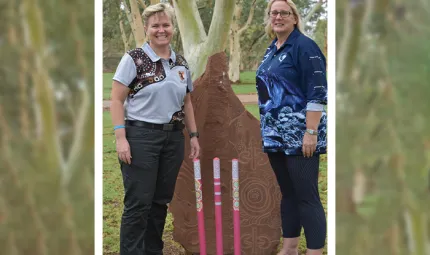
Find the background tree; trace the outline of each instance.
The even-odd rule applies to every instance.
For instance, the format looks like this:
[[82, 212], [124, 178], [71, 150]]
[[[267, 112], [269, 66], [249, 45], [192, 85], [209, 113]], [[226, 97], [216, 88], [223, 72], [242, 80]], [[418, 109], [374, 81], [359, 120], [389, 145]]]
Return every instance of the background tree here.
[[[233, 39], [228, 45], [227, 51], [230, 57], [230, 73], [236, 73], [240, 71], [256, 69], [264, 53], [261, 49], [266, 48], [270, 41], [265, 35], [263, 21], [264, 13], [267, 3], [265, 0], [256, 0], [255, 5], [253, 18], [247, 24], [247, 21], [253, 5], [254, 0], [242, 0], [241, 5], [242, 11], [237, 13], [241, 13], [240, 18], [234, 18], [231, 24], [233, 30], [241, 31], [240, 38], [233, 46]], [[119, 1], [105, 0], [108, 3], [104, 5], [104, 42], [105, 46], [104, 63], [106, 71], [113, 71], [125, 50], [135, 47], [133, 31], [125, 11], [120, 12], [120, 8]], [[297, 0], [296, 3], [302, 16], [308, 16], [308, 20], [306, 28], [307, 34], [316, 40], [322, 50], [324, 46], [323, 40], [317, 40], [318, 30], [322, 36], [326, 30], [326, 26], [317, 24], [321, 21], [326, 21], [326, 2], [311, 0]], [[188, 3], [184, 2], [185, 6], [196, 5], [198, 15], [194, 16], [201, 20], [204, 32], [208, 37], [215, 8], [215, 1], [211, 0], [188, 0]], [[184, 54], [185, 50], [183, 49], [180, 30], [178, 25], [171, 43], [173, 47], [179, 54]], [[139, 5], [140, 11], [143, 11], [144, 6], [151, 3], [148, 1], [135, 0]], [[238, 30], [246, 24], [248, 25], [247, 29]], [[124, 33], [121, 34], [120, 23], [122, 23]], [[239, 37], [226, 35], [230, 39]], [[129, 3], [130, 0], [121, 0]], [[247, 54], [241, 54], [243, 50]], [[240, 53], [240, 59], [237, 57]], [[240, 47], [239, 51], [236, 47]], [[194, 21], [198, 23], [201, 21]]]
[[[129, 50], [142, 46], [146, 39], [143, 27], [144, 27], [142, 15], [145, 8], [149, 5], [161, 2], [168, 2], [170, 1], [151, 0], [153, 1], [143, 0], [104, 0], [103, 10], [104, 16], [103, 23], [104, 67], [105, 71], [113, 71], [116, 67], [123, 54]], [[172, 41], [173, 49], [181, 49], [180, 34], [177, 28], [175, 31], [175, 35]]]
[[[266, 49], [271, 41], [266, 35], [264, 31], [264, 18], [267, 1], [259, 0], [255, 2], [256, 6], [253, 17], [249, 23], [247, 23], [248, 16], [240, 14], [245, 13], [251, 13], [252, 7], [254, 1], [248, 0], [242, 2], [241, 11], [236, 12], [241, 19], [233, 18], [232, 31], [236, 30], [237, 24], [247, 24], [248, 26], [244, 28], [238, 36], [234, 33], [229, 37], [230, 41], [230, 50], [229, 48], [230, 60], [229, 71], [230, 79], [234, 82], [239, 82], [237, 75], [238, 72], [246, 70], [255, 70], [258, 66], [264, 53], [261, 49]], [[326, 1], [299, 0], [295, 2], [302, 17], [306, 34], [315, 40], [322, 50], [324, 50], [325, 42], [324, 35], [327, 29], [326, 22]], [[247, 54], [241, 54], [242, 51]], [[240, 43], [236, 42], [240, 39]]]
[[315, 29], [314, 30], [313, 37], [315, 41], [321, 49], [326, 56], [327, 57], [326, 47], [327, 35], [327, 19], [319, 19], [316, 23]]
[[430, 154], [430, 122], [428, 117], [429, 73], [430, 54], [424, 54], [430, 51], [430, 28], [426, 25], [430, 20], [430, 6], [423, 1], [337, 1], [336, 8], [337, 23], [336, 44], [337, 48], [336, 75], [337, 90], [336, 157], [336, 213], [337, 254], [388, 254], [393, 255], [408, 254], [419, 255], [430, 254], [429, 220], [430, 216], [429, 186]]
[[229, 74], [230, 80], [233, 82], [238, 82], [240, 73], [241, 49], [241, 36], [245, 30], [247, 30], [253, 19], [254, 14], [254, 10], [258, 0], [252, 0], [250, 9], [246, 23], [241, 26], [239, 22], [241, 18], [243, 9], [244, 1], [242, 0], [236, 0], [235, 3], [233, 21], [230, 30], [230, 34], [229, 39], [230, 43], [230, 47]]
[[177, 0], [173, 0], [178, 25], [181, 35], [184, 55], [188, 62], [192, 71], [193, 80], [200, 76], [204, 71], [208, 57], [218, 52], [224, 51], [231, 22], [233, 15], [234, 5], [235, 1], [223, 0], [216, 0], [214, 8], [214, 12], [208, 32], [205, 31], [202, 20], [198, 11], [197, 5], [194, 0], [181, 0], [179, 5]]
[[[129, 0], [129, 5], [127, 4], [127, 0], [121, 0], [120, 8], [124, 10], [129, 24], [130, 24], [132, 35], [133, 33], [135, 43], [134, 48], [142, 46], [145, 40], [145, 36], [143, 20], [141, 15], [146, 5], [143, 0], [137, 1], [139, 0]], [[160, 1], [151, 0], [151, 4], [155, 3]], [[122, 34], [122, 39], [126, 38], [126, 35]]]
[[94, 84], [94, 28], [93, 24], [94, 6], [83, 0], [66, 1], [62, 0], [50, 1], [20, 0], [1, 3], [0, 13], [4, 21], [0, 26], [0, 72], [2, 79], [0, 91], [0, 245], [2, 254], [33, 254], [37, 255], [54, 254], [76, 255], [93, 254], [94, 250], [94, 157]]

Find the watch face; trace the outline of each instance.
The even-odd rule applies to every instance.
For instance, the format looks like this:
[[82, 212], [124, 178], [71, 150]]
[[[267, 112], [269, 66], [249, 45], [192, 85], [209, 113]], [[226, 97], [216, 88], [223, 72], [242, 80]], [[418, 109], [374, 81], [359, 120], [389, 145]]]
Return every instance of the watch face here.
[[318, 134], [317, 133], [317, 131], [309, 129], [307, 130], [306, 130], [309, 134], [314, 135]]

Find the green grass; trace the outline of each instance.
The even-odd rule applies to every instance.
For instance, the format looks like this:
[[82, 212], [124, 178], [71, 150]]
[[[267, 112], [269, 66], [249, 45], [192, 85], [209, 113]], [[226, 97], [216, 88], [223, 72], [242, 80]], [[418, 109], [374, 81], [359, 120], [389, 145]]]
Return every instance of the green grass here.
[[[104, 207], [103, 220], [104, 254], [119, 254], [119, 231], [121, 216], [123, 208], [122, 200], [123, 198], [123, 187], [121, 173], [115, 151], [114, 136], [112, 131], [113, 127], [111, 121], [110, 113], [106, 111], [103, 115], [103, 160], [103, 209]], [[178, 244], [173, 241], [172, 236], [173, 227], [172, 222], [172, 216], [169, 212], [167, 218], [164, 235], [165, 247], [173, 253], [165, 253], [166, 255], [171, 254], [177, 255], [182, 254], [183, 250]], [[325, 210], [327, 202], [327, 159], [324, 154], [321, 158], [319, 188], [320, 194]], [[246, 109], [259, 120], [258, 106], [254, 105], [245, 105]], [[306, 247], [303, 232], [299, 247], [300, 251], [304, 254]]]
[[[255, 76], [255, 72], [249, 71], [248, 72], [244, 72], [240, 74], [240, 83], [232, 85], [232, 88], [235, 94], [251, 94], [256, 93]], [[103, 99], [105, 100], [109, 100], [110, 98], [111, 88], [112, 84], [112, 80], [114, 73], [104, 73], [103, 76]]]
[[238, 84], [255, 84], [255, 75], [256, 75], [255, 71], [245, 71], [240, 73], [240, 80]]
[[253, 94], [257, 93], [256, 89], [256, 85], [254, 84], [244, 84], [238, 85], [234, 84], [233, 83], [232, 88], [235, 94]]
[[103, 99], [106, 100], [110, 99], [111, 90], [112, 86], [112, 80], [114, 73], [103, 73]]
[[246, 110], [249, 112], [259, 120], [260, 120], [260, 115], [258, 105], [250, 104], [249, 105], [245, 105]]

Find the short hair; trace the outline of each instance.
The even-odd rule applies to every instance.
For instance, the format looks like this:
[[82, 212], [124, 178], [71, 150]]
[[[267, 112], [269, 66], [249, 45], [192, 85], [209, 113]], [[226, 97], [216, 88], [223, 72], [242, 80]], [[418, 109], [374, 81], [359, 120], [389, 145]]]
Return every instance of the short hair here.
[[158, 13], [160, 13], [164, 12], [170, 19], [173, 25], [174, 23], [175, 13], [173, 8], [168, 4], [164, 3], [159, 3], [157, 4], [151, 5], [146, 8], [145, 9], [142, 15], [145, 27], [148, 23], [148, 21], [150, 17]]
[[277, 1], [282, 1], [287, 3], [290, 7], [292, 11], [294, 16], [296, 17], [297, 23], [295, 26], [300, 32], [303, 32], [301, 17], [296, 6], [292, 0], [270, 0], [267, 6], [264, 20], [265, 24], [265, 31], [269, 38], [274, 39], [276, 36], [271, 27], [270, 16], [269, 12], [270, 12], [272, 4]]

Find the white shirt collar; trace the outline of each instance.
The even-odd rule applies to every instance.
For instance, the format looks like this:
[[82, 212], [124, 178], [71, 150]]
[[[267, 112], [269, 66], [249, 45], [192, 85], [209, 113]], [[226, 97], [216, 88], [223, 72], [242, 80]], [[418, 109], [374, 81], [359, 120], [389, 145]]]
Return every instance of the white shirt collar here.
[[[146, 54], [150, 57], [151, 61], [155, 62], [161, 59], [162, 58], [155, 53], [155, 52], [150, 46], [148, 42], [145, 42], [142, 48]], [[173, 62], [176, 62], [176, 55], [174, 51], [173, 51], [170, 46], [171, 51], [170, 58]]]

